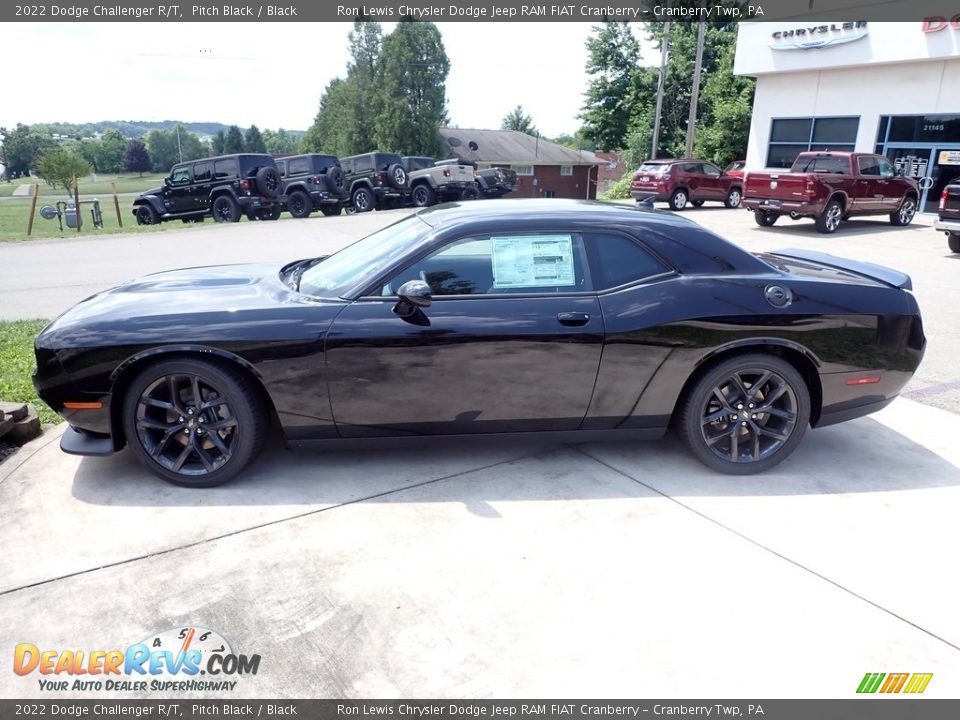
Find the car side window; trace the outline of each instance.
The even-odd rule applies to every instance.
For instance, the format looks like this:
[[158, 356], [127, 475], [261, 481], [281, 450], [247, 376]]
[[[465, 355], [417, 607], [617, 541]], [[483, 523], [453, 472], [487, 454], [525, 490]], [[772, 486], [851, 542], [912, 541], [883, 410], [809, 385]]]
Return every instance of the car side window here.
[[588, 290], [582, 240], [578, 233], [499, 233], [490, 236], [465, 238], [452, 243], [407, 267], [382, 286], [380, 295], [394, 296], [400, 286], [410, 280], [421, 280], [429, 285], [434, 296], [504, 294], [518, 293], [531, 294], [555, 294]]
[[289, 161], [289, 173], [292, 175], [309, 173], [311, 168], [310, 158], [301, 158], [299, 159]]
[[885, 158], [879, 158], [878, 164], [880, 177], [895, 177], [896, 174], [893, 165]]
[[191, 172], [189, 167], [179, 167], [172, 170], [170, 178], [171, 185], [181, 185], [188, 184], [191, 179]]
[[718, 177], [721, 175], [721, 171], [716, 167], [705, 162], [702, 166], [704, 174], [708, 176], [714, 177]]
[[226, 159], [217, 160], [214, 165], [214, 179], [217, 180], [238, 176], [239, 172], [239, 163], [236, 158], [224, 158]]
[[212, 176], [212, 163], [208, 162], [201, 163], [197, 163], [193, 169], [193, 178], [195, 182], [206, 182], [210, 180]]
[[585, 237], [594, 289], [601, 291], [669, 272], [669, 268], [662, 263], [645, 248], [629, 237], [614, 233], [586, 233]]
[[867, 157], [858, 157], [858, 166], [860, 175], [865, 176], [881, 176], [880, 166], [877, 158]]

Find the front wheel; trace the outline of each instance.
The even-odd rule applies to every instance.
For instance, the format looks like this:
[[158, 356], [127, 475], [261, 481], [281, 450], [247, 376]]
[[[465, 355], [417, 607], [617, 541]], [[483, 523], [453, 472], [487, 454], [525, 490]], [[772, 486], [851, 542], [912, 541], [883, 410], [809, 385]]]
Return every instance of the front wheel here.
[[816, 218], [815, 223], [816, 230], [821, 233], [828, 234], [834, 233], [839, 227], [844, 215], [842, 206], [840, 202], [836, 200], [830, 200], [822, 213]]
[[742, 191], [738, 188], [731, 188], [725, 200], [726, 207], [731, 209], [739, 207], [742, 199]]
[[157, 475], [171, 483], [191, 487], [211, 487], [229, 481], [258, 455], [265, 441], [268, 425], [263, 401], [251, 382], [238, 373], [204, 361], [194, 360], [173, 360], [160, 362], [146, 369], [131, 383], [123, 402], [123, 419], [126, 441], [138, 459]]
[[950, 233], [948, 236], [948, 245], [950, 250], [954, 253], [960, 253], [960, 234], [954, 233]]
[[906, 226], [911, 223], [916, 213], [917, 208], [917, 204], [915, 199], [911, 197], [905, 197], [897, 211], [889, 215], [890, 223], [895, 226]]
[[155, 209], [152, 206], [144, 204], [137, 207], [136, 220], [138, 225], [149, 225], [158, 224], [160, 221], [159, 215]]
[[240, 207], [233, 198], [228, 195], [220, 195], [213, 201], [212, 211], [213, 217], [216, 222], [222, 223], [239, 221], [240, 215]]
[[308, 218], [312, 211], [312, 203], [309, 196], [301, 190], [296, 190], [289, 194], [287, 201], [287, 208], [289, 213], [296, 218]]
[[697, 380], [681, 402], [677, 429], [681, 439], [699, 461], [710, 468], [726, 474], [746, 475], [762, 472], [778, 464], [791, 454], [805, 434], [810, 415], [810, 396], [806, 383], [798, 371], [789, 363], [777, 357], [763, 354], [750, 354], [731, 358], [718, 364]]
[[688, 202], [688, 197], [685, 190], [678, 189], [672, 194], [669, 202], [671, 209], [678, 211], [682, 211], [686, 206]]
[[769, 227], [774, 225], [777, 221], [779, 217], [779, 214], [767, 211], [756, 210], [753, 214], [756, 223], [762, 227]]

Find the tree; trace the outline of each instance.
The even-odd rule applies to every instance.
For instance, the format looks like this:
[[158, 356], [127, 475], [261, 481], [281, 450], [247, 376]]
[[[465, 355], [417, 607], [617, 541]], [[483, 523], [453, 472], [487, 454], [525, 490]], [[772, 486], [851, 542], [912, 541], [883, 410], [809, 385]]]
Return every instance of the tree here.
[[266, 153], [267, 151], [262, 135], [256, 125], [251, 125], [244, 136], [244, 151], [250, 153]]
[[263, 140], [267, 152], [275, 155], [282, 154], [289, 154], [297, 152], [297, 141], [292, 135], [282, 128], [275, 132], [267, 128], [263, 132]]
[[629, 128], [633, 97], [630, 93], [640, 57], [639, 45], [627, 22], [607, 22], [600, 26], [593, 26], [593, 34], [586, 42], [588, 57], [585, 70], [591, 76], [585, 96], [586, 100], [580, 116], [584, 121], [584, 134], [603, 150], [614, 150], [622, 148]]
[[509, 112], [503, 119], [501, 125], [501, 130], [512, 130], [521, 132], [533, 136], [539, 135], [539, 132], [534, 125], [531, 117], [525, 114], [521, 105], [517, 105], [514, 109]]
[[36, 175], [42, 179], [51, 187], [55, 189], [60, 187], [66, 190], [71, 189], [73, 177], [83, 177], [90, 173], [90, 164], [77, 152], [59, 146], [44, 150], [35, 168]]
[[749, 137], [756, 80], [747, 77], [734, 75], [733, 68], [736, 46], [735, 38], [717, 51], [716, 70], [708, 75], [701, 94], [701, 116], [695, 139], [695, 155], [711, 159], [723, 167], [731, 161], [745, 157]]
[[18, 123], [14, 130], [5, 132], [3, 144], [5, 159], [6, 170], [9, 175], [21, 176], [29, 175], [40, 153], [55, 146], [55, 141], [47, 135], [32, 130], [30, 126]]
[[325, 153], [341, 156], [346, 156], [361, 152], [354, 143], [354, 134], [351, 129], [354, 119], [347, 101], [350, 91], [348, 81], [336, 77], [327, 86], [320, 100], [320, 107], [314, 122], [303, 137], [300, 146], [301, 152], [314, 153]]
[[[152, 163], [153, 170], [157, 172], [165, 172], [178, 162], [196, 159], [207, 156], [207, 148], [196, 135], [187, 131], [179, 123], [173, 130], [152, 130], [147, 134], [145, 141]], [[242, 137], [241, 148], [238, 152], [242, 152]]]
[[144, 142], [140, 139], [129, 140], [122, 159], [122, 166], [124, 171], [131, 172], [138, 172], [142, 178], [143, 172], [151, 169], [151, 159]]
[[374, 125], [374, 144], [381, 149], [394, 151], [404, 155], [420, 155], [439, 156], [443, 151], [438, 132], [439, 127], [447, 122], [445, 83], [450, 67], [440, 33], [435, 24], [405, 19], [399, 22], [392, 33], [384, 39], [381, 54], [377, 65], [381, 85], [379, 110]]
[[107, 129], [101, 138], [95, 145], [95, 166], [98, 172], [111, 173], [118, 173], [121, 169], [123, 156], [127, 146], [127, 142], [120, 132], [114, 129]]
[[221, 130], [213, 137], [212, 144], [212, 152], [214, 156], [217, 156], [225, 154], [225, 133]]
[[243, 134], [236, 125], [231, 125], [227, 130], [227, 135], [223, 142], [223, 151], [224, 155], [230, 155], [243, 152]]

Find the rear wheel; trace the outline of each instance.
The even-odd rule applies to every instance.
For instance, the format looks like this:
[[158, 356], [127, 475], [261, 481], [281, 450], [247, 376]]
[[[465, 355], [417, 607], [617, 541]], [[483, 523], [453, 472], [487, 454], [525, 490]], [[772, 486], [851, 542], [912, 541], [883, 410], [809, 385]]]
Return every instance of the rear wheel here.
[[237, 222], [240, 217], [240, 207], [233, 198], [228, 195], [220, 195], [213, 201], [212, 212], [214, 220], [219, 223], [232, 222]]
[[161, 361], [146, 369], [133, 381], [124, 399], [123, 418], [126, 440], [137, 458], [153, 472], [171, 483], [191, 487], [210, 487], [226, 482], [237, 474], [260, 452], [265, 441], [268, 425], [263, 401], [251, 382], [238, 373], [198, 360]]
[[374, 199], [370, 190], [364, 187], [361, 187], [356, 190], [353, 195], [353, 206], [356, 212], [368, 212], [374, 208]]
[[672, 194], [669, 202], [671, 209], [678, 211], [682, 211], [686, 206], [688, 202], [688, 196], [685, 190], [679, 189]]
[[775, 224], [779, 218], [779, 214], [773, 212], [758, 210], [753, 212], [756, 223], [763, 227], [769, 227]]
[[830, 200], [824, 210], [815, 220], [815, 225], [818, 232], [826, 234], [834, 233], [839, 227], [842, 221], [844, 213], [841, 203], [837, 200]]
[[280, 218], [282, 211], [278, 205], [273, 207], [259, 210], [256, 215], [257, 219], [263, 221], [274, 221]]
[[912, 197], [905, 197], [897, 211], [889, 215], [890, 223], [895, 226], [906, 226], [911, 223], [916, 213], [917, 207], [917, 201]]
[[255, 176], [255, 186], [259, 194], [267, 198], [274, 198], [278, 196], [282, 193], [282, 179], [277, 169], [273, 167], [265, 166], [258, 169]]
[[760, 354], [750, 354], [731, 358], [718, 364], [701, 377], [685, 396], [680, 409], [678, 432], [682, 440], [696, 458], [709, 467], [722, 473], [742, 475], [758, 473], [773, 467], [791, 454], [801, 440], [809, 423], [810, 409], [809, 391], [801, 375], [791, 364], [775, 356]]
[[137, 207], [136, 220], [138, 225], [149, 225], [158, 224], [160, 221], [159, 215], [155, 209], [152, 206], [144, 204]]
[[731, 188], [725, 200], [725, 204], [727, 208], [738, 208], [742, 199], [742, 193], [740, 188], [733, 187], [735, 188]]
[[948, 245], [950, 249], [953, 253], [960, 253], [960, 234], [954, 233], [950, 233], [948, 236]]
[[290, 214], [296, 218], [308, 218], [312, 211], [312, 204], [308, 195], [300, 189], [291, 193], [288, 197], [287, 204], [287, 208]]
[[481, 198], [481, 193], [479, 188], [476, 183], [471, 183], [461, 191], [459, 199], [463, 201], [469, 201], [476, 200]]

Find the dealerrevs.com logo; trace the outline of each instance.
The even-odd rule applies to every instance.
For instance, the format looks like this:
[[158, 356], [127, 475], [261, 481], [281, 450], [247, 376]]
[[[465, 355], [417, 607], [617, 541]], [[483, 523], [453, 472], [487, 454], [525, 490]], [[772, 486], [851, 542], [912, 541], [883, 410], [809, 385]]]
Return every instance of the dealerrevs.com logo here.
[[37, 680], [42, 691], [172, 692], [181, 691], [233, 691], [243, 675], [257, 675], [261, 658], [259, 654], [248, 655], [235, 653], [227, 640], [215, 631], [200, 627], [170, 628], [150, 635], [146, 639], [129, 645], [125, 650], [115, 649], [105, 650], [43, 649], [32, 643], [20, 643], [15, 647], [13, 669], [20, 676], [40, 675]]

